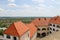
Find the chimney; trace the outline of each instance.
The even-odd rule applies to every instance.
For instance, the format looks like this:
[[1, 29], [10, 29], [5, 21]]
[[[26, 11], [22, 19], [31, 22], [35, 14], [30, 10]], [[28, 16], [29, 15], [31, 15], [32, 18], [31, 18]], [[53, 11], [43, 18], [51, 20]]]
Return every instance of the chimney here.
[[40, 21], [40, 18], [39, 19]]
[[46, 18], [43, 19], [46, 20]]

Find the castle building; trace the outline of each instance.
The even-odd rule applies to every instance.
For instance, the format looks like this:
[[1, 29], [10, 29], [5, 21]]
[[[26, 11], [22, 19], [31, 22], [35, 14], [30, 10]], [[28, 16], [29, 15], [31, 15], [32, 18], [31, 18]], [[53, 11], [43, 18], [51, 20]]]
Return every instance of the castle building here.
[[37, 27], [37, 37], [40, 38], [44, 37], [49, 34], [49, 28], [48, 24], [50, 20], [50, 18], [37, 18], [31, 22]]
[[30, 40], [35, 40], [37, 35], [37, 29], [33, 23], [27, 24], [28, 28], [29, 26], [30, 32]]
[[4, 40], [8, 39], [9, 40], [35, 40], [37, 38], [42, 38], [50, 34], [54, 33], [58, 31], [60, 31], [60, 17], [58, 16], [51, 18], [44, 18], [46, 17], [42, 18], [38, 18], [34, 19], [31, 23], [25, 24], [24, 23], [20, 21], [12, 23], [4, 32]]
[[51, 28], [49, 28], [50, 32], [51, 33], [52, 33], [56, 32], [60, 30], [60, 17], [58, 16], [52, 18], [51, 19], [48, 26]]
[[19, 22], [15, 22], [10, 25], [4, 32], [4, 40], [30, 40], [29, 32], [30, 34], [29, 29], [24, 23], [23, 23], [20, 21]]

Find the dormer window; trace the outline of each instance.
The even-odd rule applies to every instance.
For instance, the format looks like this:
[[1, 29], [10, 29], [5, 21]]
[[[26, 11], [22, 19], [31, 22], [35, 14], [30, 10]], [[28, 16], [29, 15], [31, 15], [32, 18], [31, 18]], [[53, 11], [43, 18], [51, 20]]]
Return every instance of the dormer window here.
[[39, 27], [37, 30], [40, 31]]
[[40, 21], [40, 18], [39, 19]]
[[49, 26], [52, 26], [52, 24], [49, 24]]
[[46, 20], [46, 18], [43, 19]]

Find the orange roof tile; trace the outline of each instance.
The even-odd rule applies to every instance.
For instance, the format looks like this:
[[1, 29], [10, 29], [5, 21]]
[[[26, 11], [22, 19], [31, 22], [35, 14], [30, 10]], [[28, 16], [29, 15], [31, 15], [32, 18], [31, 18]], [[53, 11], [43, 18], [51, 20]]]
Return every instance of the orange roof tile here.
[[49, 23], [58, 24], [60, 24], [60, 16], [58, 16], [51, 18], [51, 19]]
[[20, 21], [21, 22], [15, 22], [10, 25], [9, 28], [8, 28], [4, 31], [4, 35], [5, 34], [16, 36], [21, 36], [22, 35], [30, 29], [25, 25], [25, 24]]
[[30, 38], [32, 38], [35, 33], [36, 33], [37, 29], [33, 23], [27, 24], [28, 28], [29, 26], [30, 32]]
[[51, 18], [37, 18], [31, 22], [33, 23], [37, 26], [47, 26]]

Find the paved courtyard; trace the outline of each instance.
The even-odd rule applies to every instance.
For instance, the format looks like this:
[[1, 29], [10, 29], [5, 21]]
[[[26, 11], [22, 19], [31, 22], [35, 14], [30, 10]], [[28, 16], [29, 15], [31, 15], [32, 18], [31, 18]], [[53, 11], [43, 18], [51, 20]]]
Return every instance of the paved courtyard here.
[[0, 40], [3, 40], [3, 36], [0, 36]]

